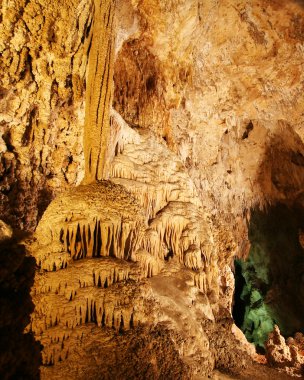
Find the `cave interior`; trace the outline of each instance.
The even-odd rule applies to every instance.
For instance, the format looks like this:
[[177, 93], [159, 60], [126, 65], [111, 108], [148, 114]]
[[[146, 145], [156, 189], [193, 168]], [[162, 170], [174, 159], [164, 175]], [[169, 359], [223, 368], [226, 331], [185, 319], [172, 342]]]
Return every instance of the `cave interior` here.
[[304, 252], [301, 243], [301, 231], [303, 231], [303, 210], [297, 205], [289, 206], [282, 204], [278, 204], [266, 210], [253, 210], [249, 224], [249, 239], [251, 245], [249, 255], [245, 260], [237, 258], [235, 262], [235, 279], [236, 283], [234, 296], [233, 315], [236, 324], [244, 333], [248, 341], [255, 344], [258, 352], [263, 353], [265, 342], [274, 325], [278, 325], [283, 336], [288, 337], [299, 331], [303, 332], [302, 319], [304, 304], [303, 292], [304, 270]]

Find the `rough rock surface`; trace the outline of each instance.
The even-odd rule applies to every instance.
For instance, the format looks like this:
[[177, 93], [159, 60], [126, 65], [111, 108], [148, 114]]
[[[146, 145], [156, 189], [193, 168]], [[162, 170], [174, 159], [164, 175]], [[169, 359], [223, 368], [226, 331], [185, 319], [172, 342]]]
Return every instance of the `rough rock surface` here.
[[[27, 328], [43, 346], [41, 376], [45, 379], [204, 378], [216, 367], [247, 378], [270, 378], [275, 372], [252, 364], [252, 349], [233, 325], [231, 314], [234, 292], [233, 257], [247, 257], [250, 246], [248, 231], [254, 210], [266, 210], [278, 204], [302, 210], [304, 175], [304, 86], [303, 67], [304, 45], [304, 3], [300, 1], [256, 0], [252, 1], [182, 0], [77, 0], [60, 2], [53, 0], [3, 0], [1, 4], [0, 31], [0, 214], [4, 222], [27, 231], [37, 231], [26, 244], [37, 265], [35, 273], [26, 273], [28, 292], [32, 282], [31, 296], [35, 307]], [[268, 354], [269, 363], [281, 366], [276, 350], [296, 353], [296, 349], [285, 346], [273, 333]], [[303, 246], [304, 224], [299, 226], [298, 241]], [[1, 236], [11, 237], [9, 229], [1, 223]], [[26, 315], [19, 322], [20, 333], [29, 321]], [[299, 370], [298, 361], [293, 362], [285, 366]], [[297, 275], [300, 279], [304, 272], [301, 261]], [[303, 280], [299, 285], [299, 295], [303, 290]]]
[[1, 213], [3, 218], [13, 224], [26, 230], [33, 230], [46, 207], [55, 194], [69, 185], [79, 184], [83, 176], [83, 146], [82, 142], [84, 118], [84, 102], [85, 76], [92, 10], [92, 3], [87, 1], [59, 2], [54, 1], [48, 2], [18, 0], [1, 2], [0, 44], [1, 58], [1, 98], [0, 102], [1, 134], [0, 144], [1, 158], [0, 172], [1, 176]]
[[272, 366], [277, 367], [284, 370], [289, 373], [300, 376], [304, 375], [304, 358], [303, 351], [304, 345], [303, 334], [297, 333], [294, 338], [288, 338], [288, 342], [286, 344], [284, 337], [281, 336], [279, 327], [275, 326], [266, 343], [267, 357], [268, 361]]

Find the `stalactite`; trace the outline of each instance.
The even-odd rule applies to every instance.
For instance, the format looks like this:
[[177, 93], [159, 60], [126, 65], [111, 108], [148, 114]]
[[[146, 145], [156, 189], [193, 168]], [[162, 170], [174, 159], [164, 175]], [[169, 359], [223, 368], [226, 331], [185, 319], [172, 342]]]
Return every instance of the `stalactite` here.
[[194, 270], [198, 270], [202, 268], [203, 266], [202, 260], [201, 257], [201, 250], [194, 244], [193, 243], [185, 253], [184, 256], [184, 262], [185, 266]]
[[51, 293], [64, 296], [67, 300], [71, 301], [76, 297], [78, 289], [82, 288], [95, 287], [104, 288], [105, 282], [108, 287], [120, 282], [129, 280], [130, 278], [134, 279], [139, 278], [139, 269], [137, 265], [131, 263], [127, 263], [123, 261], [119, 262], [117, 259], [105, 258], [101, 258], [99, 259], [88, 259], [85, 261], [76, 262], [73, 268], [63, 270], [55, 273], [51, 272], [37, 278], [37, 286], [34, 291], [33, 295], [39, 295]]
[[[119, 128], [116, 124], [113, 138], [116, 142], [111, 174], [117, 182], [103, 181], [85, 186], [80, 186], [55, 200], [46, 212], [39, 226], [37, 236], [44, 245], [37, 255], [41, 269], [46, 269], [46, 273], [37, 278], [34, 299], [36, 306], [31, 329], [42, 336], [54, 332], [51, 342], [47, 342], [48, 352], [44, 363], [58, 362], [68, 356], [69, 343], [62, 345], [63, 337], [57, 333], [57, 326], [81, 342], [82, 336], [75, 333], [94, 323], [96, 329], [111, 328], [119, 332], [136, 327], [147, 318], [142, 294], [135, 292], [142, 287], [134, 282], [158, 275], [168, 263], [170, 257], [177, 258], [171, 266], [182, 264], [193, 271], [193, 284], [206, 294], [212, 285], [213, 277], [205, 268], [212, 262], [209, 248], [205, 244], [206, 233], [205, 226], [206, 222], [201, 213], [201, 204], [189, 176], [183, 172], [182, 164], [167, 148], [165, 143], [151, 138], [151, 132], [137, 131], [125, 126]], [[102, 130], [92, 147], [88, 145], [89, 133], [86, 119], [86, 181], [90, 182], [104, 175], [104, 153], [97, 144], [104, 143], [108, 133], [107, 129]], [[94, 129], [100, 120], [96, 113], [92, 118]], [[133, 196], [118, 184], [127, 186]], [[94, 95], [91, 87], [88, 92]], [[108, 115], [104, 113], [105, 123]], [[57, 273], [51, 272], [54, 267]]]
[[[32, 329], [37, 334], [43, 335], [48, 347], [54, 348], [53, 356], [53, 360], [58, 361], [59, 357], [63, 358], [67, 355], [63, 344], [63, 340], [70, 339], [70, 335], [74, 333], [76, 327], [88, 324], [93, 323], [100, 327], [107, 327], [114, 328], [118, 333], [122, 328], [127, 329], [138, 324], [140, 320], [144, 319], [144, 315], [141, 310], [143, 306], [140, 294], [135, 291], [138, 289], [133, 287], [132, 283], [128, 286], [131, 292], [128, 297], [120, 291], [120, 287], [110, 292], [106, 289], [99, 289], [93, 286], [93, 276], [91, 272], [92, 283], [90, 287], [80, 287], [76, 296], [69, 300], [58, 294], [47, 292], [37, 296], [41, 302], [37, 303], [33, 318]], [[108, 282], [114, 282], [119, 280], [119, 271], [117, 267], [112, 267], [108, 272]], [[62, 285], [57, 285], [57, 289], [69, 291], [70, 284]], [[134, 315], [134, 305], [136, 305], [136, 312]], [[149, 274], [153, 275], [149, 266]], [[37, 318], [38, 315], [43, 316], [42, 319]], [[48, 286], [43, 279], [44, 286]], [[109, 269], [104, 265], [105, 270]], [[122, 276], [127, 275], [122, 272]]]
[[140, 263], [142, 270], [141, 269], [142, 277], [144, 277], [149, 278], [159, 274], [163, 266], [163, 263], [159, 258], [152, 255], [150, 253], [143, 249], [140, 250], [136, 252], [136, 260]]
[[206, 294], [208, 289], [208, 285], [207, 278], [206, 274], [204, 272], [200, 272], [193, 275], [194, 281], [194, 286], [195, 286], [199, 289], [204, 293]]
[[[95, 217], [92, 221], [69, 223], [60, 235], [60, 239], [64, 247], [70, 255], [73, 260], [77, 260], [85, 258], [105, 256], [110, 256], [122, 259], [130, 259], [133, 251], [135, 250], [141, 238], [139, 224], [135, 222], [120, 221], [120, 223], [104, 222]], [[64, 261], [59, 267], [65, 267], [66, 263]]]
[[[94, 15], [94, 19], [92, 31], [92, 39], [88, 65], [88, 76], [86, 96], [86, 104], [84, 136], [85, 172], [85, 183], [93, 182], [97, 179], [103, 179], [105, 174], [104, 170], [107, 147], [110, 134], [110, 104], [112, 96], [112, 86], [114, 55], [114, 34], [112, 31], [115, 6], [115, 1], [109, 0], [95, 0]], [[107, 23], [103, 20], [109, 20]]]

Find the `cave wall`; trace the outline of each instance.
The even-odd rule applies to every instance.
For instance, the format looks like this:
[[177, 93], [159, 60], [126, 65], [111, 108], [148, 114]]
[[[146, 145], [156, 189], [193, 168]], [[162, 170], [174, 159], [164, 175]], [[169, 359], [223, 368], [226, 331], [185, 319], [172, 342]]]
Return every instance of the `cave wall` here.
[[[148, 128], [164, 138], [170, 149], [177, 153], [188, 170], [209, 210], [220, 208], [228, 213], [242, 214], [243, 209], [262, 202], [263, 195], [255, 186], [257, 171], [263, 159], [251, 139], [251, 129], [245, 139], [247, 125], [259, 125], [255, 138], [263, 150], [265, 135], [274, 130], [279, 120], [285, 120], [298, 135], [302, 136], [302, 71], [303, 43], [302, 2], [289, 1], [282, 4], [275, 1], [253, 2], [242, 1], [236, 7], [233, 2], [195, 1], [187, 2], [187, 6], [181, 2], [153, 3], [122, 1], [116, 5], [115, 28], [112, 53], [105, 47], [100, 56], [110, 73], [111, 61], [106, 54], [115, 54], [113, 106], [130, 125]], [[84, 116], [85, 108], [86, 69], [89, 55], [93, 66], [96, 62], [98, 47], [89, 53], [97, 33], [92, 33], [95, 18], [98, 25], [97, 5], [93, 2], [75, 2], [68, 5], [51, 2], [47, 7], [41, 2], [4, 1], [1, 6], [3, 15], [1, 23], [3, 73], [1, 77], [1, 108], [2, 212], [8, 222], [33, 230], [46, 206], [56, 193], [69, 186], [79, 184], [84, 175], [83, 144], [84, 122], [91, 126], [86, 129], [89, 140], [99, 141], [93, 127], [95, 121], [88, 119], [96, 111], [87, 109], [87, 121]], [[248, 153], [256, 155], [256, 165], [246, 159]], [[99, 87], [98, 78], [88, 79]], [[86, 107], [97, 107], [87, 100]], [[105, 119], [109, 129], [109, 114]], [[108, 144], [104, 141], [99, 145], [103, 147]]]
[[14, 226], [27, 230], [33, 230], [46, 207], [55, 194], [72, 185], [79, 184], [83, 176], [83, 141], [85, 77], [93, 6], [92, 2], [76, 2], [5, 1], [1, 3], [1, 129], [1, 217]]
[[[265, 209], [278, 203], [291, 207], [302, 206], [304, 173], [303, 120], [303, 31], [304, 9], [301, 1], [241, 1], [236, 4], [231, 0], [151, 1], [141, 0], [50, 2], [48, 1], [2, 1], [1, 38], [1, 133], [1, 218], [15, 227], [33, 231], [39, 222], [34, 241], [28, 246], [38, 265], [32, 295], [36, 307], [29, 328], [44, 345], [42, 374], [45, 378], [80, 377], [88, 361], [95, 369], [103, 366], [87, 355], [83, 363], [76, 362], [77, 355], [84, 354], [86, 347], [95, 352], [97, 342], [109, 341], [119, 351], [125, 340], [131, 348], [138, 331], [149, 336], [157, 334], [170, 341], [169, 356], [177, 352], [180, 376], [207, 375], [219, 363], [237, 363], [242, 354], [236, 350], [226, 357], [210, 334], [219, 319], [230, 318], [234, 285], [231, 263], [235, 256], [246, 258], [249, 252], [248, 226], [253, 209]], [[138, 373], [146, 368], [147, 373], [167, 373], [166, 364], [160, 362], [156, 354], [138, 367]], [[104, 366], [114, 371], [110, 352], [96, 350], [105, 360]], [[229, 333], [229, 342], [236, 342], [230, 324], [223, 324]], [[135, 376], [129, 366], [124, 376]], [[141, 346], [140, 353], [144, 357], [145, 348]], [[97, 182], [103, 178], [112, 182]]]

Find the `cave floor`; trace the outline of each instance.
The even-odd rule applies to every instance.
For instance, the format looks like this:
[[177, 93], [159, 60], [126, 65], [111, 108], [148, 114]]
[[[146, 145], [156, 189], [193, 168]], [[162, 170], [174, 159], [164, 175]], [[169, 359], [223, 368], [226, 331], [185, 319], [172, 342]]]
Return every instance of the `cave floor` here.
[[216, 370], [212, 373], [211, 377], [207, 377], [201, 378], [202, 377], [193, 378], [196, 380], [205, 380], [209, 379], [214, 380], [274, 380], [272, 379], [281, 380], [295, 379], [298, 377], [290, 376], [287, 374], [266, 366], [264, 365], [254, 364], [247, 367], [240, 373], [229, 373], [231, 374], [221, 372]]

